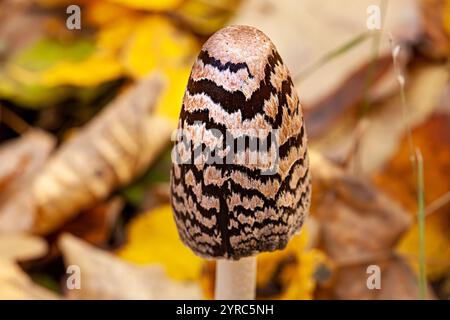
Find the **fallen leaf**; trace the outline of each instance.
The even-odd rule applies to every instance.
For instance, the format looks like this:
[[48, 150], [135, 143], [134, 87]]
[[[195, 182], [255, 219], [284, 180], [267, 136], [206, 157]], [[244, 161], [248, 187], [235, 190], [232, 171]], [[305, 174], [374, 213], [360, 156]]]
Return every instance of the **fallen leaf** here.
[[[310, 159], [313, 181], [313, 185], [318, 186], [320, 195], [313, 198], [313, 216], [316, 217], [321, 226], [322, 247], [327, 255], [335, 262], [338, 271], [334, 283], [331, 287], [332, 297], [340, 299], [418, 299], [418, 278], [413, 269], [409, 267], [405, 260], [395, 254], [395, 248], [399, 240], [410, 227], [412, 220], [408, 212], [404, 211], [401, 206], [392, 199], [383, 194], [376, 188], [359, 177], [355, 177], [332, 163], [314, 150], [310, 150]], [[372, 265], [380, 267], [381, 277], [381, 290], [368, 290], [367, 282], [371, 273], [367, 273], [367, 268]], [[431, 299], [435, 297], [430, 288], [426, 296]]]
[[23, 233], [0, 233], [0, 259], [4, 260], [17, 261], [31, 260], [42, 256], [46, 254], [48, 250], [47, 243], [44, 239], [38, 237]]
[[[369, 261], [365, 263], [346, 267], [339, 270], [335, 285], [334, 294], [333, 299], [350, 300], [417, 300], [419, 295], [417, 276], [408, 266], [403, 260], [395, 257], [387, 259], [373, 261]], [[372, 265], [379, 266], [381, 278], [380, 281], [381, 289], [369, 289], [367, 285], [368, 278], [373, 274], [367, 272], [367, 268]], [[434, 299], [433, 292], [429, 289], [427, 296], [428, 299]]]
[[16, 264], [8, 260], [0, 259], [0, 300], [50, 300], [59, 298], [56, 294], [44, 288], [37, 285], [30, 279], [28, 275], [21, 270]]
[[389, 255], [401, 234], [406, 231], [411, 222], [409, 214], [402, 210], [400, 206], [392, 201], [368, 184], [356, 178], [343, 175], [338, 179], [332, 181], [332, 186], [317, 208], [316, 215], [322, 227], [324, 248], [328, 255], [340, 265], [351, 264], [361, 261], [365, 261]]
[[190, 34], [176, 28], [171, 21], [165, 18], [155, 16], [143, 19], [137, 24], [129, 42], [124, 48], [123, 59], [123, 63], [126, 69], [133, 77], [138, 78], [147, 75], [148, 73], [157, 69], [164, 70], [168, 67], [178, 69], [180, 68], [191, 67], [198, 52], [199, 46], [195, 38]]
[[31, 209], [33, 200], [30, 191], [30, 183], [34, 178], [42, 169], [56, 143], [54, 137], [40, 130], [30, 130], [21, 137], [4, 143], [0, 148], [0, 231], [11, 230], [24, 230], [30, 228], [34, 217]]
[[79, 62], [74, 62], [62, 61], [57, 63], [52, 67], [46, 70], [41, 75], [41, 83], [45, 86], [52, 87], [68, 85], [83, 87], [91, 87], [120, 78], [123, 74], [123, 68], [117, 60], [115, 56], [111, 55], [107, 52], [98, 52]]
[[168, 278], [162, 267], [158, 265], [143, 267], [130, 264], [107, 252], [96, 248], [81, 240], [68, 234], [61, 236], [59, 242], [59, 246], [63, 254], [66, 265], [76, 265], [80, 268], [81, 274], [81, 290], [69, 290], [66, 295], [72, 299], [143, 299], [147, 300], [164, 299], [201, 299], [201, 292], [198, 286], [194, 283], [186, 282], [187, 283], [173, 281]]
[[179, 280], [195, 280], [199, 278], [201, 270], [203, 264], [203, 260], [190, 251], [180, 240], [172, 214], [172, 210], [170, 205], [164, 205], [141, 215], [135, 218], [130, 224], [127, 229], [128, 240], [124, 247], [118, 251], [118, 256], [126, 260], [134, 263], [143, 264], [157, 263], [162, 265], [171, 278]]
[[116, 3], [128, 7], [138, 9], [148, 10], [155, 11], [161, 11], [173, 9], [177, 7], [183, 0], [166, 0], [162, 1], [158, 0], [106, 0], [112, 3]]
[[239, 7], [242, 2], [241, 0], [212, 0], [208, 1], [198, 0], [190, 0], [186, 1], [183, 1], [179, 7], [175, 10], [175, 14], [183, 21], [189, 25], [195, 32], [204, 35], [210, 35], [218, 30], [229, 20]]
[[71, 139], [64, 144], [49, 160], [32, 185], [32, 192], [35, 202], [36, 219], [33, 227], [35, 232], [42, 233], [47, 233], [55, 229], [84, 209], [91, 207], [94, 203], [107, 197], [114, 188], [128, 184], [132, 179], [141, 174], [169, 142], [174, 122], [165, 117], [155, 116], [153, 112], [163, 88], [162, 78], [157, 75], [152, 75], [116, 99], [82, 129]]
[[35, 108], [42, 108], [54, 105], [70, 97], [82, 97], [86, 90], [92, 90], [104, 83], [115, 80], [123, 75], [123, 68], [114, 56], [106, 50], [97, 50], [94, 40], [79, 39], [71, 41], [62, 41], [49, 38], [44, 38], [35, 42], [15, 55], [7, 59], [6, 63], [0, 67], [0, 97], [9, 100], [26, 107]]
[[161, 99], [156, 108], [155, 113], [159, 115], [168, 117], [177, 121], [179, 117], [181, 111], [182, 101], [189, 77], [191, 66], [187, 67], [175, 69], [176, 68], [167, 68], [164, 72], [168, 82], [168, 84], [166, 88], [162, 94]]
[[[120, 25], [123, 21], [127, 20], [128, 21], [138, 19], [143, 15], [138, 11], [120, 4], [108, 1], [89, 1], [89, 5], [84, 7], [85, 18], [86, 22], [92, 25], [109, 28], [114, 28], [114, 24]], [[121, 44], [121, 37], [119, 32], [117, 40], [114, 42], [119, 45]]]
[[425, 32], [424, 52], [436, 58], [445, 58], [449, 56], [450, 52], [450, 2], [446, 0], [419, 0], [423, 26]]
[[[430, 206], [448, 193], [450, 188], [450, 115], [438, 113], [432, 116], [424, 123], [412, 130], [413, 147], [421, 150], [424, 166], [424, 198], [426, 207]], [[397, 152], [391, 160], [381, 171], [376, 174], [374, 179], [377, 184], [406, 208], [414, 216], [417, 212], [417, 186], [416, 179], [410, 159], [411, 151], [408, 137], [404, 137]], [[448, 200], [428, 214], [425, 223], [426, 266], [428, 278], [435, 279], [445, 274], [450, 268], [450, 204]], [[418, 227], [416, 223], [402, 238], [397, 249], [417, 271], [418, 265]]]
[[111, 236], [113, 229], [119, 218], [122, 209], [124, 205], [122, 199], [118, 197], [115, 197], [107, 201], [98, 204], [91, 209], [83, 212], [73, 220], [64, 225], [59, 233], [69, 233], [90, 243], [99, 246], [106, 246]]

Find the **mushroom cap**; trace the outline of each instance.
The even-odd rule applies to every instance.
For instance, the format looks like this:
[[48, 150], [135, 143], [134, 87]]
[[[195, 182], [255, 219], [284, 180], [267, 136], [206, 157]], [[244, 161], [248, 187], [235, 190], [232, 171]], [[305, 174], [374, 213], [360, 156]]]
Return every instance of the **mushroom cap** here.
[[207, 40], [193, 66], [183, 101], [172, 159], [174, 161], [171, 173], [171, 198], [174, 216], [181, 240], [198, 255], [207, 258], [239, 259], [265, 251], [271, 251], [284, 248], [292, 236], [299, 231], [309, 210], [311, 191], [306, 135], [300, 103], [289, 73], [274, 45], [267, 36], [255, 28], [246, 26], [231, 26], [219, 30]]

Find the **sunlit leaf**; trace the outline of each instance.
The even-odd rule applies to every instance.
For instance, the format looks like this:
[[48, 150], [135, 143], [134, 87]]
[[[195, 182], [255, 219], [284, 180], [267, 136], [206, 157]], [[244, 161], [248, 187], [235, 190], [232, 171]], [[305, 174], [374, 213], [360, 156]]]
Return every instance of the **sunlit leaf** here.
[[142, 264], [159, 263], [164, 266], [169, 276], [175, 279], [182, 280], [193, 280], [198, 278], [203, 264], [203, 260], [195, 255], [180, 241], [170, 206], [166, 205], [143, 214], [134, 219], [128, 227], [128, 242], [118, 253], [119, 256], [131, 262]]
[[119, 78], [122, 74], [122, 67], [118, 62], [116, 58], [107, 54], [100, 53], [98, 54], [94, 54], [82, 61], [77, 62], [65, 61], [59, 62], [42, 73], [42, 83], [47, 86], [73, 85], [82, 87], [85, 86], [87, 87], [96, 85]]
[[176, 8], [183, 0], [108, 0], [109, 2], [121, 4], [128, 7], [138, 9], [142, 9], [146, 10], [157, 11], [168, 10]]
[[196, 39], [189, 34], [177, 29], [168, 19], [157, 17], [151, 17], [142, 21], [137, 27], [124, 53], [124, 64], [128, 72], [134, 77], [138, 78], [144, 76], [154, 69], [159, 68], [163, 70], [168, 67], [172, 68], [176, 68], [188, 66], [191, 67], [199, 48]]
[[194, 31], [200, 34], [205, 35], [212, 34], [223, 26], [239, 7], [242, 1], [240, 0], [211, 0], [207, 1], [203, 0], [189, 0], [183, 1], [182, 5], [176, 10], [176, 14], [180, 16], [180, 18], [187, 22]]

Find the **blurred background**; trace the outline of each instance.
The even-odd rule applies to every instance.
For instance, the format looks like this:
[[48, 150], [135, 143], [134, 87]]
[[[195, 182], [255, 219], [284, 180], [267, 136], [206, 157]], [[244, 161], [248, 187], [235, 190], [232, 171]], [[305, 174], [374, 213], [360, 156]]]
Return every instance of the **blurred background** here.
[[[257, 27], [271, 38], [291, 73], [303, 107], [307, 129], [313, 179], [313, 201], [310, 216], [301, 234], [294, 237], [285, 250], [258, 255], [257, 299], [450, 299], [450, 95], [448, 59], [450, 55], [450, 0], [142, 0], [0, 0], [0, 299], [208, 299], [213, 297], [215, 263], [197, 257], [179, 241], [169, 202], [170, 136], [177, 123], [181, 102], [193, 62], [206, 38], [225, 25], [240, 24]], [[161, 87], [154, 78], [164, 79]]]

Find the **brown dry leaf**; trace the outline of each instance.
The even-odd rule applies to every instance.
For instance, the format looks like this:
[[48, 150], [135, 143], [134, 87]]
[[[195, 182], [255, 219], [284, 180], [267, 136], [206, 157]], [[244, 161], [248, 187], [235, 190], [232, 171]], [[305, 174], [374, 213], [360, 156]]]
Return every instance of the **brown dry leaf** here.
[[0, 259], [5, 260], [16, 261], [16, 260], [20, 261], [29, 260], [41, 257], [47, 253], [48, 249], [47, 242], [43, 239], [38, 237], [23, 233], [0, 233]]
[[22, 271], [18, 265], [8, 260], [0, 259], [0, 300], [15, 300], [19, 299], [34, 300], [38, 299], [40, 300], [59, 299], [57, 295], [50, 291], [37, 285], [29, 278], [27, 274]]
[[169, 279], [163, 270], [161, 266], [157, 265], [142, 267], [130, 264], [120, 259], [105, 251], [100, 250], [73, 236], [66, 234], [61, 237], [59, 241], [59, 246], [63, 254], [66, 265], [78, 265], [81, 271], [81, 290], [70, 290], [67, 294], [69, 298], [76, 299], [147, 299], [151, 300], [160, 299], [201, 299], [201, 290], [196, 284], [188, 282], [175, 282]]
[[0, 233], [0, 300], [27, 299], [54, 299], [59, 298], [55, 294], [35, 284], [23, 270], [16, 264], [16, 260], [23, 261], [40, 257], [47, 253], [47, 242], [41, 238], [21, 233]]
[[[440, 114], [433, 114], [426, 122], [412, 130], [412, 139], [415, 147], [420, 148], [424, 161], [425, 204], [428, 205], [442, 196], [450, 190], [450, 115]], [[396, 153], [385, 167], [374, 176], [375, 183], [382, 188], [412, 213], [415, 214], [417, 210], [417, 182], [411, 164], [410, 158], [411, 152], [409, 143], [407, 137], [404, 136]], [[443, 209], [447, 211], [450, 209], [449, 204]]]
[[49, 156], [56, 142], [54, 137], [42, 131], [36, 130], [31, 130], [20, 137], [2, 144], [0, 148], [0, 230], [22, 230], [30, 228], [33, 218], [31, 213], [32, 203], [32, 199], [30, 189], [30, 184], [33, 178], [40, 172]]
[[[230, 23], [251, 25], [257, 27], [267, 34], [273, 41], [291, 72], [294, 76], [309, 68], [326, 54], [342, 46], [367, 30], [366, 21], [368, 17], [367, 10], [369, 6], [374, 4], [372, 0], [343, 0], [329, 1], [326, 5], [314, 0], [301, 1], [295, 0], [254, 0], [245, 2]], [[309, 77], [297, 84], [297, 89], [305, 107], [309, 108], [318, 106], [331, 96], [339, 94], [348, 79], [360, 69], [369, 65], [374, 53], [372, 40], [367, 40], [362, 43], [340, 55], [314, 72]], [[379, 57], [390, 56], [389, 34], [392, 34], [395, 40], [400, 43], [412, 41], [419, 36], [419, 13], [415, 0], [397, 0], [388, 2], [387, 14], [380, 43]], [[346, 92], [356, 102], [360, 92], [346, 88]], [[341, 104], [348, 101], [348, 97], [342, 101], [334, 100], [335, 108], [341, 109]], [[392, 73], [386, 71], [385, 76], [393, 77]]]
[[424, 31], [425, 31], [425, 52], [436, 58], [448, 57], [450, 53], [450, 1], [446, 0], [420, 0], [420, 5]]
[[[344, 300], [416, 300], [419, 296], [417, 277], [405, 263], [402, 259], [393, 257], [385, 260], [368, 261], [367, 263], [350, 266], [345, 267], [338, 271], [333, 298]], [[366, 284], [369, 276], [366, 269], [371, 265], [376, 265], [380, 267], [381, 277], [381, 289], [377, 290], [369, 290]], [[433, 300], [434, 296], [430, 289], [428, 292], [428, 298]]]
[[11, 0], [2, 0], [0, 3], [0, 32], [1, 36], [0, 45], [0, 58], [17, 52], [28, 44], [33, 42], [40, 38], [44, 32], [44, 22], [47, 17], [43, 14], [34, 14], [29, 10], [31, 3], [23, 1]]
[[[424, 170], [424, 190], [425, 205], [434, 208], [433, 203], [448, 193], [450, 189], [450, 114], [435, 114], [424, 123], [413, 130], [412, 135], [414, 146], [420, 149], [423, 156]], [[406, 136], [396, 154], [385, 168], [375, 176], [375, 182], [389, 194], [404, 206], [412, 215], [417, 213], [417, 186], [416, 177], [413, 171], [410, 160], [410, 147]], [[425, 236], [427, 273], [428, 277], [435, 279], [446, 273], [450, 268], [450, 202], [446, 201], [440, 207], [435, 207], [434, 211], [429, 213], [426, 219]], [[396, 249], [417, 269], [418, 263], [418, 228], [415, 224], [403, 237]]]
[[124, 204], [123, 200], [117, 196], [107, 201], [99, 203], [94, 207], [81, 213], [71, 221], [64, 225], [55, 237], [63, 233], [70, 233], [92, 244], [99, 246], [105, 246], [110, 238], [113, 228], [117, 222]]
[[32, 185], [32, 191], [35, 201], [36, 220], [34, 226], [34, 231], [40, 233], [47, 233], [53, 230], [75, 215], [81, 210], [86, 209], [109, 195], [111, 191], [130, 182], [134, 178], [143, 172], [170, 140], [170, 136], [173, 126], [173, 121], [165, 117], [155, 116], [153, 111], [163, 89], [163, 83], [160, 76], [155, 74], [141, 82], [127, 92], [120, 96], [109, 105], [73, 138], [68, 141], [53, 155]]
[[[418, 285], [417, 276], [401, 257], [397, 257], [394, 252], [394, 248], [400, 238], [410, 226], [412, 220], [409, 214], [405, 211], [395, 202], [383, 194], [373, 186], [357, 177], [350, 175], [327, 160], [316, 151], [310, 152], [313, 183], [316, 187], [315, 194], [320, 193], [313, 198], [313, 211], [322, 227], [322, 245], [327, 255], [335, 261], [338, 271], [332, 290], [332, 296], [341, 299], [418, 299]], [[378, 265], [381, 269], [381, 290], [369, 290], [366, 285], [369, 275], [366, 268], [370, 265]], [[427, 297], [434, 298], [431, 290]]]
[[316, 202], [314, 205], [316, 216], [321, 224], [322, 229], [323, 245], [327, 254], [339, 265], [352, 264], [391, 255], [392, 247], [401, 235], [410, 225], [411, 219], [408, 213], [402, 210], [400, 206], [382, 194], [375, 188], [361, 179], [347, 174], [335, 167], [319, 154], [311, 151], [311, 169], [313, 173], [313, 186], [316, 181], [320, 188], [320, 198], [312, 199]]

